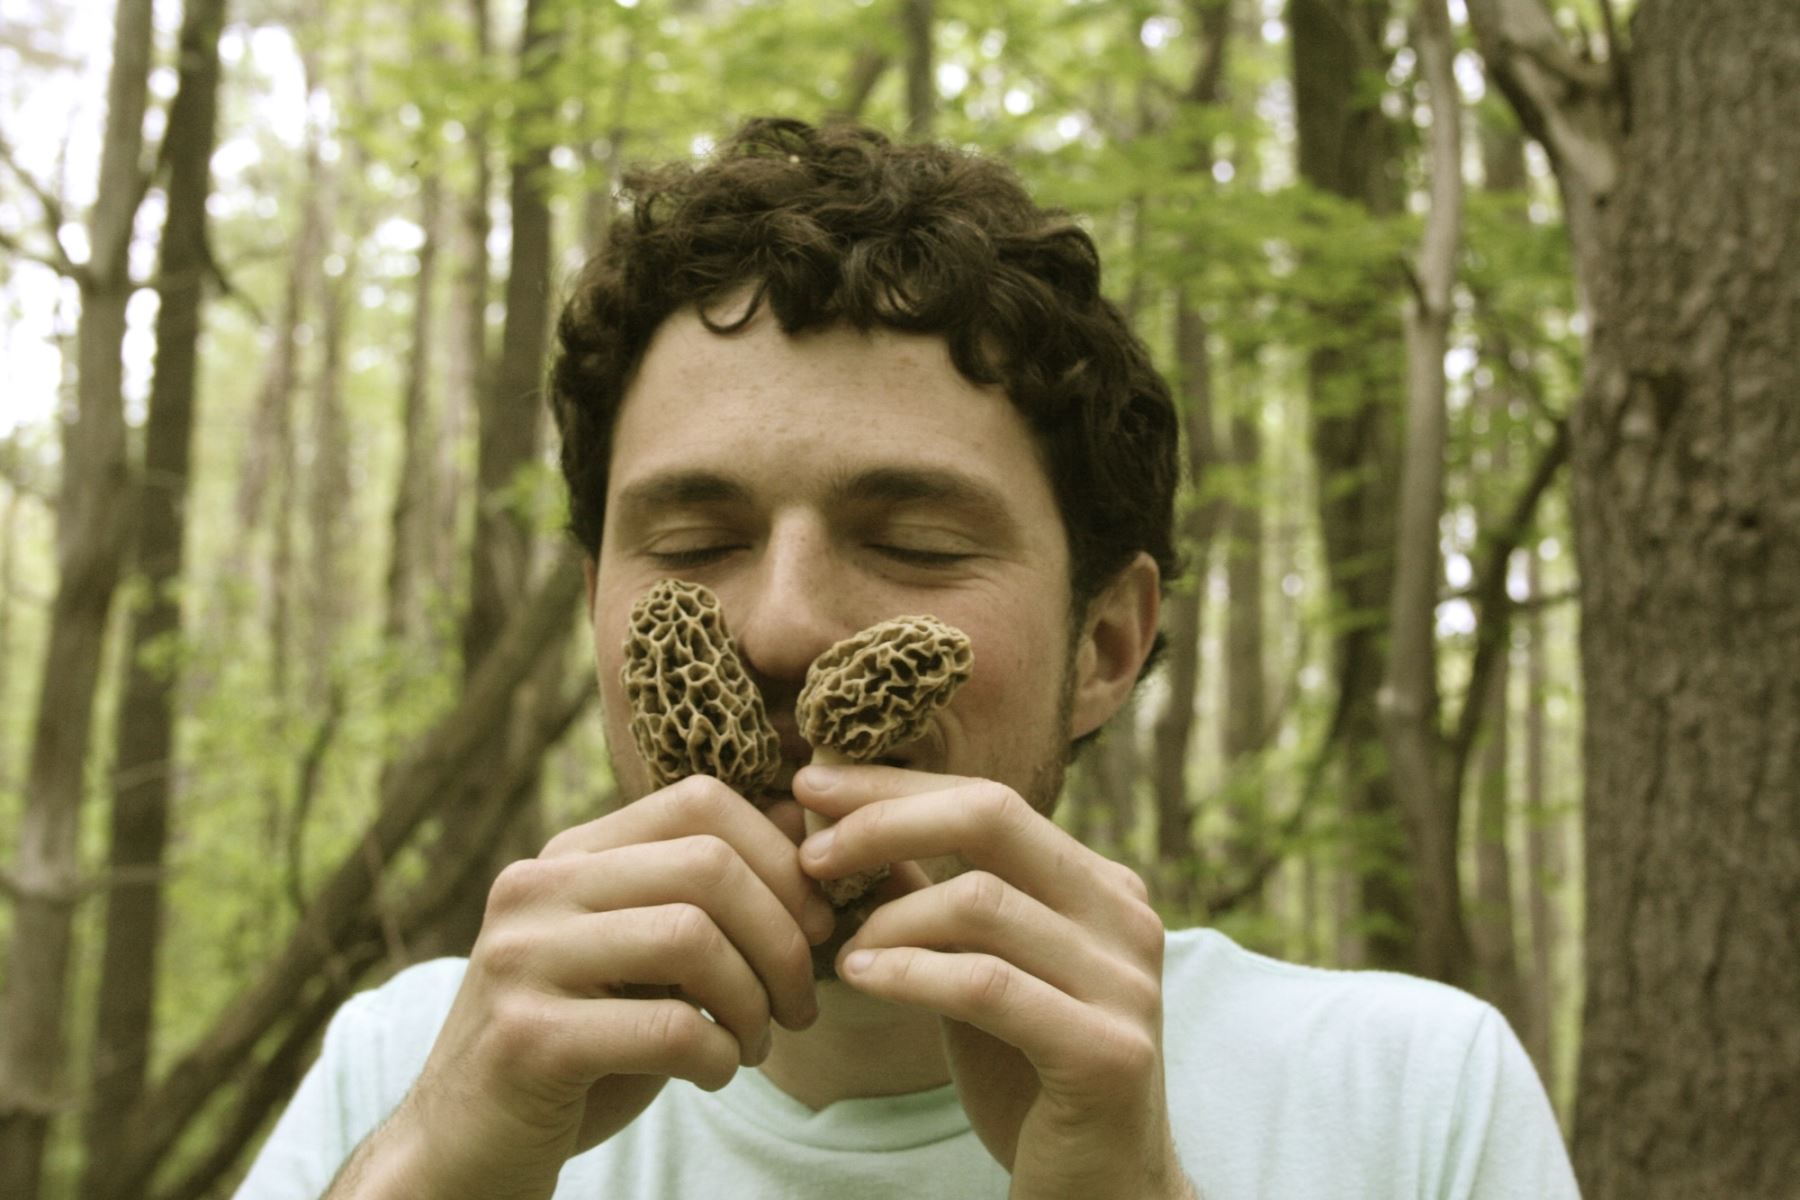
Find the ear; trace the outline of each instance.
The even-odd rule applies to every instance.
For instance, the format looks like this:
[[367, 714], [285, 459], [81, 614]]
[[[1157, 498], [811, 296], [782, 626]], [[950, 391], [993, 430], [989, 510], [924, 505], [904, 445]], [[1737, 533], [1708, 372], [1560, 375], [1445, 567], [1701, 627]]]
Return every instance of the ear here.
[[1071, 740], [1085, 736], [1103, 725], [1128, 700], [1142, 666], [1154, 644], [1160, 607], [1160, 570], [1150, 555], [1140, 552], [1089, 605], [1076, 651], [1069, 736]]

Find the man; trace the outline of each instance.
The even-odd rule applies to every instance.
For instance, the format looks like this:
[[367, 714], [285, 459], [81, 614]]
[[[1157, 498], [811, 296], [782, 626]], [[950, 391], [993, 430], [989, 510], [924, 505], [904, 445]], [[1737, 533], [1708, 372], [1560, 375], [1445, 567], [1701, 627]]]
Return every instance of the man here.
[[[1166, 934], [1135, 875], [1082, 846], [1048, 820], [1072, 748], [1121, 708], [1152, 655], [1161, 586], [1171, 572], [1176, 423], [1167, 389], [1099, 286], [1092, 242], [1067, 219], [1035, 208], [999, 165], [940, 147], [898, 147], [865, 130], [752, 121], [706, 165], [648, 171], [563, 315], [554, 391], [575, 535], [588, 556], [588, 599], [607, 734], [627, 807], [553, 838], [542, 854], [502, 873], [470, 959], [423, 964], [349, 1004], [239, 1195], [365, 1197], [1047, 1197], [1574, 1196], [1550, 1107], [1514, 1037], [1485, 1004], [1427, 981], [1292, 968], [1248, 953], [1208, 930]], [[620, 673], [627, 612], [646, 588], [672, 575], [712, 588], [781, 735], [784, 766], [772, 797], [743, 797], [704, 777], [653, 791], [631, 741]], [[927, 737], [878, 766], [810, 768], [792, 708], [809, 663], [832, 643], [886, 618], [924, 611], [969, 634], [976, 669]], [[816, 883], [885, 863], [895, 869], [864, 923], [832, 911]], [[803, 809], [837, 822], [807, 838]]]

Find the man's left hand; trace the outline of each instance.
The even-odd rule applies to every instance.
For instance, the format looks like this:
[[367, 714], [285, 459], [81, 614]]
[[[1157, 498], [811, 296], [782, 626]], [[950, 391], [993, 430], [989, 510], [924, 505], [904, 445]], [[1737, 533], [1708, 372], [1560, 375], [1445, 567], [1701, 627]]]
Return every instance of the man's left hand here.
[[[885, 767], [864, 766], [800, 771], [792, 784], [797, 800], [838, 823], [802, 845], [802, 868], [817, 878], [832, 878], [888, 863], [894, 866], [887, 899], [839, 952], [838, 969], [845, 983], [878, 998], [935, 1012], [943, 1019], [946, 1050], [960, 1097], [983, 1144], [1013, 1176], [1012, 1196], [1029, 1198], [1192, 1197], [1174, 1150], [1167, 1111], [1162, 1049], [1163, 926], [1138, 875], [1084, 846], [1002, 784]], [[934, 881], [918, 863], [935, 859], [960, 860], [963, 872]]]

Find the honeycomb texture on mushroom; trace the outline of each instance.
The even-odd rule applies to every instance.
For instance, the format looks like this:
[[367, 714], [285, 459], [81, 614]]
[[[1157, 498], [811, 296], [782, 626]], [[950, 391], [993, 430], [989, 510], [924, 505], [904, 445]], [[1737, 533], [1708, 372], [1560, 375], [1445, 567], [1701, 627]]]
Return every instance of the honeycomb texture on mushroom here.
[[672, 579], [659, 582], [638, 599], [631, 612], [622, 678], [631, 710], [630, 730], [655, 787], [663, 787], [694, 774], [710, 774], [753, 800], [759, 800], [780, 769], [779, 739], [767, 716], [762, 697], [743, 666], [715, 595], [702, 585]]
[[[966, 634], [930, 616], [910, 616], [884, 621], [830, 647], [813, 662], [795, 706], [801, 734], [815, 749], [815, 761], [869, 762], [924, 735], [932, 716], [946, 704], [972, 673], [972, 650]], [[843, 910], [855, 904], [890, 872], [886, 865], [820, 883], [822, 891], [834, 906]]]
[[973, 657], [968, 636], [931, 616], [906, 616], [882, 622], [832, 646], [813, 662], [795, 708], [802, 735], [814, 748], [826, 748], [852, 761], [868, 762], [923, 735], [932, 716], [945, 705], [971, 674]]

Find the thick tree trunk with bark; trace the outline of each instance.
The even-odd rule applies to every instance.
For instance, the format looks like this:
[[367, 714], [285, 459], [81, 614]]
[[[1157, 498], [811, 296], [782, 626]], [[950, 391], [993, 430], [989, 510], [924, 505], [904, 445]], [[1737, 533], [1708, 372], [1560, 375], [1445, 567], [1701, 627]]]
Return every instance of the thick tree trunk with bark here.
[[[1386, 668], [1384, 619], [1391, 590], [1399, 450], [1400, 324], [1382, 305], [1360, 304], [1320, 314], [1343, 338], [1308, 355], [1308, 380], [1322, 535], [1333, 603], [1334, 653], [1338, 695], [1331, 736], [1340, 753], [1340, 795], [1356, 836], [1352, 861], [1361, 913], [1361, 960], [1371, 966], [1408, 969], [1413, 965], [1415, 918], [1398, 802], [1382, 745], [1376, 699]], [[1378, 105], [1382, 38], [1389, 5], [1355, 0], [1291, 0], [1288, 10], [1295, 93], [1299, 170], [1306, 182], [1383, 216], [1399, 208], [1397, 136]]]
[[1800, 1021], [1800, 801], [1800, 278], [1800, 7], [1787, 0], [1643, 0], [1632, 23], [1627, 130], [1620, 143], [1618, 180], [1599, 221], [1607, 268], [1593, 286], [1594, 331], [1582, 399], [1575, 418], [1574, 515], [1581, 574], [1588, 875], [1585, 1018], [1574, 1148], [1587, 1200], [1791, 1196], [1800, 1173]]
[[163, 916], [163, 868], [174, 761], [174, 732], [181, 657], [154, 658], [157, 648], [183, 632], [178, 588], [183, 579], [190, 452], [195, 419], [201, 313], [209, 268], [206, 226], [212, 152], [216, 143], [219, 46], [226, 0], [199, 0], [188, 8], [181, 31], [178, 91], [171, 106], [164, 158], [168, 166], [167, 215], [160, 249], [156, 355], [137, 502], [136, 564], [148, 598], [133, 620], [118, 719], [109, 865], [114, 882], [107, 895], [104, 947], [92, 1055], [92, 1092], [86, 1117], [84, 1196], [91, 1200], [116, 1195], [124, 1181], [111, 1175], [119, 1132], [144, 1083], [151, 1050]]
[[122, 345], [131, 290], [128, 257], [133, 221], [142, 195], [141, 158], [152, 35], [150, 0], [119, 0], [97, 195], [88, 230], [91, 257], [80, 275], [82, 303], [78, 327], [78, 409], [64, 430], [63, 473], [57, 508], [57, 581], [42, 672], [12, 887], [15, 903], [6, 988], [0, 1000], [0, 1194], [11, 1200], [33, 1200], [38, 1195], [46, 1138], [52, 1114], [64, 1106], [62, 1071], [73, 914], [78, 894], [78, 842], [94, 701], [107, 627], [127, 535], [129, 472], [123, 404]]

